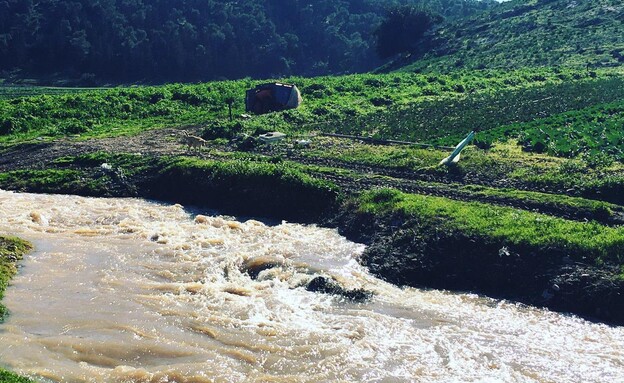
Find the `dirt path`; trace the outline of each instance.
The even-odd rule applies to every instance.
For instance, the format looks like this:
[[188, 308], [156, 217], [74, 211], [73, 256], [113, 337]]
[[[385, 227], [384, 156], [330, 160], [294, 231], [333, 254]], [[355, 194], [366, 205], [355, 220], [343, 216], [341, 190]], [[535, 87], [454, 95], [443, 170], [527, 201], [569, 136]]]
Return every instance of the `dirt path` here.
[[157, 129], [143, 132], [135, 136], [94, 139], [82, 141], [67, 138], [48, 142], [42, 142], [34, 141], [14, 146], [4, 150], [0, 150], [0, 172], [22, 169], [39, 169], [47, 167], [49, 163], [60, 157], [67, 156], [74, 156], [101, 151], [112, 153], [135, 153], [145, 155], [181, 155], [186, 152], [179, 142], [181, 134], [181, 129]]
[[[527, 210], [574, 220], [583, 220], [600, 219], [604, 224], [615, 225], [624, 224], [624, 208], [608, 217], [595, 217], [592, 212], [560, 204], [556, 205], [516, 199], [503, 196], [484, 196], [462, 189], [463, 185], [476, 184], [494, 187], [511, 187], [515, 185], [503, 185], [486, 180], [459, 179], [412, 172], [393, 168], [341, 161], [336, 159], [307, 157], [297, 153], [273, 152], [269, 150], [262, 150], [255, 153], [270, 156], [278, 155], [284, 159], [303, 164], [320, 166], [351, 171], [355, 176], [345, 176], [323, 172], [313, 172], [315, 177], [333, 182], [348, 192], [356, 192], [377, 187], [391, 187], [407, 192], [426, 195], [439, 196], [462, 201], [475, 201]], [[0, 172], [27, 169], [45, 169], [56, 159], [66, 156], [75, 156], [97, 152], [122, 153], [131, 153], [149, 156], [167, 156], [176, 155], [195, 156], [206, 159], [220, 159], [209, 151], [191, 152], [181, 144], [182, 128], [168, 128], [147, 131], [135, 136], [94, 139], [81, 141], [67, 138], [49, 142], [30, 142], [0, 150]], [[232, 150], [222, 146], [219, 150]], [[194, 134], [200, 133], [190, 130]]]

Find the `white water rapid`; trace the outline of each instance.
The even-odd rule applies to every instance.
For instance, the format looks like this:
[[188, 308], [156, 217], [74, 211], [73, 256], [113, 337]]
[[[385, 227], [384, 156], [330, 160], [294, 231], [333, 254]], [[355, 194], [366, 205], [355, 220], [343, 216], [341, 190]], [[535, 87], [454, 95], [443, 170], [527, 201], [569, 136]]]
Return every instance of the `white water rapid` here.
[[[555, 382], [624, 382], [624, 328], [591, 323], [575, 317], [465, 294], [397, 288], [370, 275], [356, 261], [365, 247], [348, 241], [332, 230], [286, 223], [271, 226], [252, 220], [240, 222], [179, 207], [135, 199], [102, 199], [0, 192], [0, 233], [18, 236], [31, 241], [37, 250], [27, 255], [3, 302], [11, 314], [0, 327], [0, 365], [42, 381], [83, 382]], [[363, 288], [375, 294], [365, 303], [350, 302], [338, 296], [306, 291], [304, 284], [319, 273], [333, 278], [346, 289]], [[255, 280], [243, 271], [245, 265], [265, 265]]]

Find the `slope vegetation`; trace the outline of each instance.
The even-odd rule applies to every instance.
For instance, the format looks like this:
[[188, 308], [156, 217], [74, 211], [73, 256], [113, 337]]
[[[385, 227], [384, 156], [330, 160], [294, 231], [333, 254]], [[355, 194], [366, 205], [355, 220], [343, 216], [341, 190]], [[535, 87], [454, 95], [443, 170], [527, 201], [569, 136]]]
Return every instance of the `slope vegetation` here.
[[[374, 49], [374, 30], [384, 17], [385, 8], [398, 2], [394, 0], [319, 0], [297, 1], [267, 0], [263, 1], [243, 0], [236, 1], [192, 0], [179, 1], [161, 0], [104, 1], [96, 0], [9, 0], [0, 2], [0, 77], [55, 80], [72, 79], [86, 85], [96, 83], [193, 81], [219, 78], [264, 77], [275, 75], [317, 75], [371, 70], [378, 63]], [[408, 2], [423, 4], [450, 18], [472, 14], [490, 6], [495, 0], [412, 0]]]
[[458, 68], [514, 68], [530, 66], [600, 67], [621, 65], [624, 61], [624, 4], [618, 0], [513, 0], [499, 5], [482, 14], [446, 25], [436, 31], [422, 47], [420, 51], [402, 58], [387, 66], [386, 70], [393, 68], [407, 71], [436, 70], [448, 71]]

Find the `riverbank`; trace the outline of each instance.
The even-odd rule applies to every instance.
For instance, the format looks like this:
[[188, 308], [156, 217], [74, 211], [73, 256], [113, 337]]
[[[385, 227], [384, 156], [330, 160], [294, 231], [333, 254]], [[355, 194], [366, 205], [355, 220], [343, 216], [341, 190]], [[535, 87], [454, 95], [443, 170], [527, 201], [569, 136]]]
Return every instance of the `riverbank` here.
[[[260, 115], [247, 115], [243, 103], [245, 91], [255, 83], [248, 80], [91, 90], [58, 90], [32, 89], [31, 96], [6, 87], [0, 96], [0, 189], [104, 197], [138, 197], [217, 209], [226, 214], [256, 216], [336, 227], [349, 238], [370, 245], [362, 259], [372, 272], [396, 284], [475, 292], [577, 314], [608, 322], [624, 323], [617, 306], [622, 304], [624, 222], [624, 167], [621, 146], [624, 76], [620, 68], [592, 71], [555, 68], [530, 68], [514, 71], [472, 71], [449, 74], [417, 74], [359, 75], [287, 80], [297, 84], [305, 101], [298, 109]], [[438, 165], [453, 146], [475, 128], [479, 130], [473, 143], [462, 152], [460, 163], [450, 167]], [[270, 131], [284, 132], [287, 138], [270, 146], [257, 138]], [[203, 137], [199, 149], [182, 145], [188, 133]], [[407, 145], [390, 145], [388, 140], [403, 142]], [[234, 104], [228, 104], [229, 95], [237, 96]]]
[[[17, 238], [0, 235], [0, 301], [3, 297], [5, 289], [8, 285], [10, 278], [16, 274], [18, 261], [22, 259], [23, 255], [32, 249], [32, 245], [29, 243]], [[17, 375], [9, 371], [0, 368], [0, 382], [5, 383], [28, 383], [32, 382], [31, 380]], [[0, 323], [7, 314], [6, 308], [0, 303]]]
[[[32, 244], [18, 238], [2, 235], [0, 235], [0, 300], [3, 298], [5, 290], [12, 276], [16, 275], [18, 261], [22, 259], [23, 255], [32, 249]], [[0, 322], [7, 313], [5, 307], [0, 303]]]
[[574, 222], [563, 219], [505, 207], [497, 207], [477, 202], [465, 203], [434, 197], [402, 193], [392, 189], [380, 189], [367, 192], [344, 205], [336, 223], [342, 233], [349, 238], [368, 244], [361, 261], [373, 273], [388, 281], [399, 285], [478, 292], [486, 295], [579, 315], [620, 325], [624, 323], [624, 314], [621, 309], [624, 298], [624, 274], [622, 269], [624, 249], [624, 232], [621, 227], [606, 227], [595, 222]]
[[25, 377], [22, 377], [15, 374], [9, 371], [0, 368], [0, 382], [5, 383], [32, 383], [33, 381]]

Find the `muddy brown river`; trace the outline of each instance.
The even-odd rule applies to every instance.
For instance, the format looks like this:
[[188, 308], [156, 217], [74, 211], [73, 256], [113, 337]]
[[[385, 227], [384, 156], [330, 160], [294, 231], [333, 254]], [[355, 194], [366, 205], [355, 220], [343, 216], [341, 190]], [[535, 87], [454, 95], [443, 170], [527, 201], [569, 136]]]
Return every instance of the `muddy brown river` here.
[[[238, 220], [188, 208], [136, 199], [103, 199], [0, 192], [0, 231], [32, 241], [37, 249], [26, 257], [3, 302], [12, 313], [0, 327], [0, 365], [43, 382], [564, 382], [624, 382], [624, 328], [588, 322], [580, 318], [468, 294], [398, 288], [373, 277], [356, 262], [364, 247], [343, 238], [333, 230], [287, 223], [270, 224], [252, 220]], [[305, 284], [317, 275], [334, 278], [344, 289], [366, 289], [375, 295], [362, 304], [336, 296], [306, 291]], [[243, 270], [250, 265], [262, 265], [255, 279]]]

